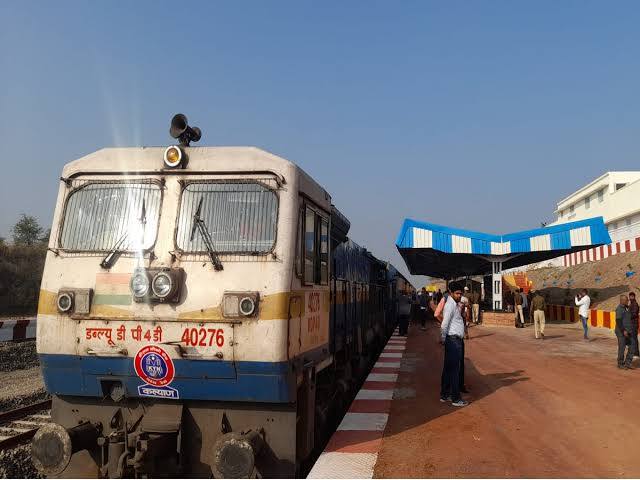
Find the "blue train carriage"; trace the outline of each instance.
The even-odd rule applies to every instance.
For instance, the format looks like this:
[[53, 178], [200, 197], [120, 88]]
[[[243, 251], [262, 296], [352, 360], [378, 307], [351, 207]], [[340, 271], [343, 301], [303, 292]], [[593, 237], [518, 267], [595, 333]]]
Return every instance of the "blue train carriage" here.
[[387, 275], [387, 287], [389, 291], [390, 302], [388, 309], [388, 315], [393, 318], [393, 326], [397, 325], [401, 318], [406, 318], [410, 316], [413, 299], [416, 293], [416, 289], [406, 277], [392, 265], [389, 265]]
[[67, 477], [193, 476], [198, 477], [291, 477], [303, 473], [305, 464], [321, 444], [333, 417], [360, 379], [365, 365], [376, 358], [375, 346], [382, 343], [388, 292], [381, 262], [347, 240], [348, 222], [332, 205], [329, 194], [293, 162], [252, 147], [190, 147], [188, 143], [164, 148], [107, 148], [65, 165], [60, 181], [38, 306], [37, 347], [46, 388], [52, 394], [52, 423], [39, 430], [32, 443], [33, 462], [44, 475]]

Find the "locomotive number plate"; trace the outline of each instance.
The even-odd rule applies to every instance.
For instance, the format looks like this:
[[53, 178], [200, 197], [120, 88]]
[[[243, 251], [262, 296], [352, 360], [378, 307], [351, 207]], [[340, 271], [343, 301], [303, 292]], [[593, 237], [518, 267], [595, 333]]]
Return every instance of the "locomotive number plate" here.
[[194, 327], [190, 328], [185, 328], [180, 341], [186, 345], [184, 346], [203, 347], [223, 347], [225, 343], [224, 329], [220, 328], [207, 328], [201, 327], [199, 328]]

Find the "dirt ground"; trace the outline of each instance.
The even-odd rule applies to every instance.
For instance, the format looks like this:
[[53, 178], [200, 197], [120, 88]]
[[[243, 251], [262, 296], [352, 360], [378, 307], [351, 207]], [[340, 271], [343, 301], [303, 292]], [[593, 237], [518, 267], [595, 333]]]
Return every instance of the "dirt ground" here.
[[583, 341], [579, 325], [547, 325], [545, 340], [535, 340], [532, 327], [518, 329], [507, 327], [473, 327], [471, 333], [472, 339], [466, 342], [466, 382], [471, 393], [464, 396], [472, 403], [463, 409], [439, 402], [439, 389], [443, 350], [437, 343], [438, 328], [432, 325], [425, 333], [412, 326], [398, 381], [398, 398], [394, 399], [374, 474], [376, 478], [423, 477], [640, 477], [640, 415], [640, 370], [619, 370], [616, 366], [616, 338], [606, 329], [592, 329], [590, 341]]

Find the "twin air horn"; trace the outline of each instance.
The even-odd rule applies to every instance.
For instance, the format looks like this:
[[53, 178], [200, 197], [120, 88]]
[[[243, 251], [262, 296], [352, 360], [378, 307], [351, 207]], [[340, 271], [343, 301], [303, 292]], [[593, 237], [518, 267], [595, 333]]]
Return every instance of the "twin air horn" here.
[[180, 166], [184, 167], [186, 162], [186, 156], [181, 147], [188, 147], [192, 141], [197, 143], [201, 137], [201, 130], [197, 127], [193, 127], [189, 126], [187, 117], [180, 113], [173, 116], [171, 123], [169, 132], [171, 136], [179, 141], [179, 146], [173, 145], [168, 147], [164, 153], [164, 162], [167, 167], [174, 168]]

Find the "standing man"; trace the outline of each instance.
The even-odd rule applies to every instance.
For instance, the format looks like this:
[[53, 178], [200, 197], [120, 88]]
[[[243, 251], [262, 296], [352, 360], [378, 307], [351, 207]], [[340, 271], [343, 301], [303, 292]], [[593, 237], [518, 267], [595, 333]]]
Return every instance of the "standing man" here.
[[[632, 365], [633, 355], [637, 345], [637, 341], [633, 331], [633, 327], [631, 319], [631, 314], [628, 305], [628, 299], [626, 295], [621, 295], [619, 304], [615, 311], [616, 315], [616, 324], [615, 331], [618, 341], [618, 353], [617, 364], [619, 369], [633, 369]], [[625, 358], [625, 348], [627, 348], [627, 340], [629, 344]]]
[[[525, 293], [523, 289], [520, 289], [520, 294], [522, 298], [522, 303], [523, 317], [525, 318], [530, 317], [529, 306], [529, 299], [526, 293]], [[524, 319], [523, 322], [524, 324]]]
[[636, 349], [633, 356], [640, 356], [638, 340], [638, 333], [639, 321], [640, 307], [636, 300], [636, 296], [634, 292], [629, 292], [629, 309], [631, 316], [632, 325], [636, 333]]
[[579, 294], [575, 298], [575, 303], [579, 308], [579, 314], [582, 324], [584, 331], [584, 339], [588, 341], [588, 322], [589, 312], [591, 300], [586, 289], [582, 289]]
[[479, 323], [479, 319], [480, 305], [479, 306], [480, 298], [480, 293], [473, 289], [470, 297], [472, 305], [472, 321], [475, 325]]
[[440, 343], [444, 345], [444, 362], [442, 375], [440, 401], [444, 403], [451, 400], [454, 407], [464, 407], [469, 403], [462, 399], [460, 392], [460, 372], [461, 362], [464, 361], [463, 354], [464, 321], [458, 306], [462, 293], [462, 289], [460, 285], [456, 283], [452, 283], [449, 289], [451, 293], [446, 300], [443, 313], [443, 321], [441, 327], [441, 338]]
[[541, 338], [544, 339], [545, 319], [545, 301], [543, 297], [537, 292], [535, 292], [531, 304], [531, 310], [533, 317], [535, 337], [537, 339]]
[[423, 287], [421, 291], [420, 300], [420, 316], [421, 330], [424, 331], [426, 330], [427, 309], [429, 304], [429, 297], [426, 291], [426, 288]]
[[516, 328], [523, 328], [524, 326], [523, 300], [520, 289], [517, 289], [514, 295], [515, 316], [516, 324]]

